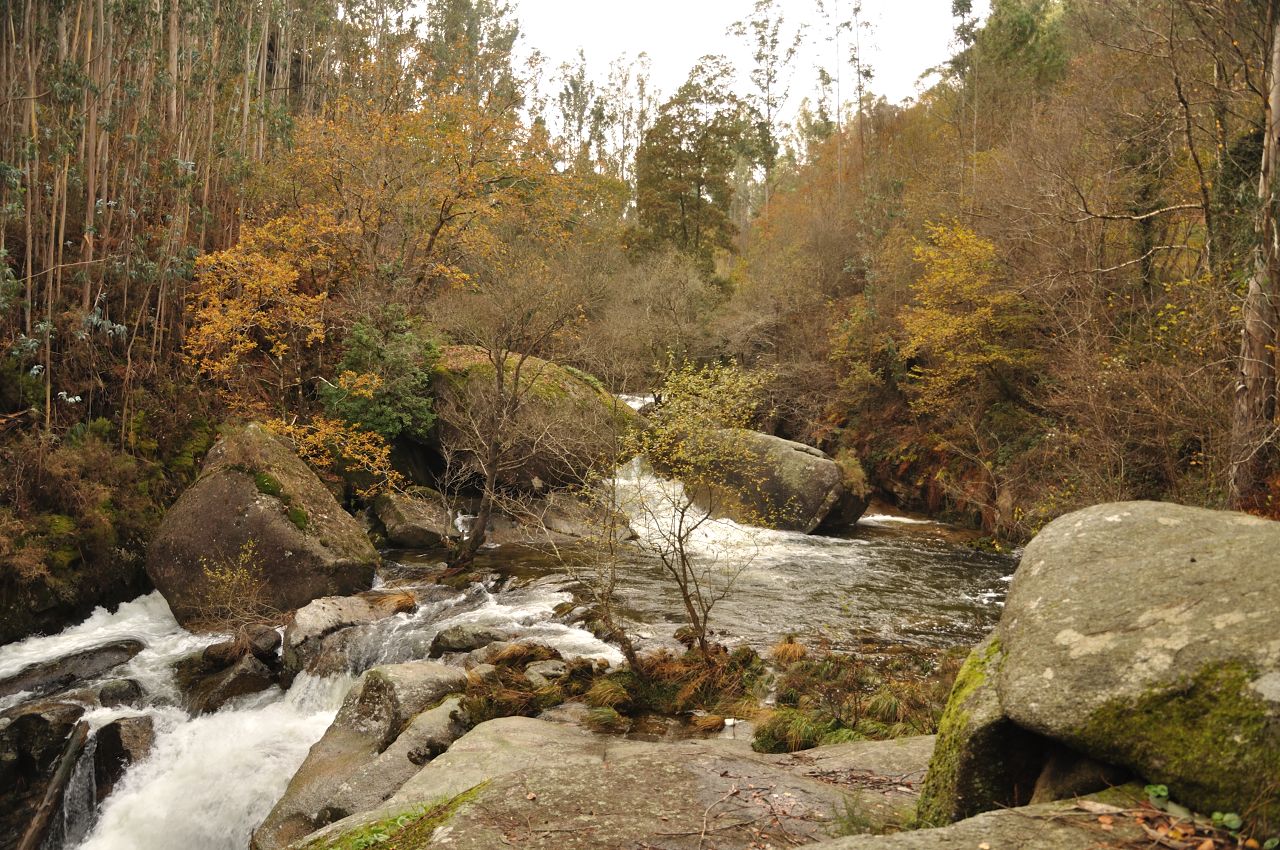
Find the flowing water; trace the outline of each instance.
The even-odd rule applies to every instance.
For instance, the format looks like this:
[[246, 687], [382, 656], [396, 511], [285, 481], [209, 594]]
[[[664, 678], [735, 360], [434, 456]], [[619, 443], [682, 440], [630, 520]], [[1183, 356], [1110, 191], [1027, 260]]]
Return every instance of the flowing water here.
[[[457, 591], [430, 584], [418, 587], [419, 609], [364, 627], [349, 649], [350, 673], [323, 679], [301, 674], [286, 693], [277, 689], [239, 699], [216, 713], [192, 718], [178, 707], [172, 662], [221, 638], [192, 635], [178, 626], [158, 592], [140, 598], [111, 613], [99, 609], [82, 623], [61, 632], [0, 647], [0, 679], [26, 666], [124, 637], [142, 640], [146, 649], [108, 677], [137, 679], [147, 695], [143, 708], [91, 708], [85, 717], [94, 729], [122, 716], [148, 714], [156, 727], [156, 738], [150, 757], [130, 769], [101, 806], [94, 806], [92, 750], [87, 750], [69, 787], [62, 821], [46, 850], [244, 850], [252, 831], [279, 798], [310, 747], [323, 734], [356, 676], [372, 665], [426, 657], [433, 636], [443, 627], [467, 622], [516, 628], [529, 638], [553, 645], [567, 656], [590, 656], [620, 663], [619, 651], [555, 615], [573, 601], [572, 582], [540, 554], [506, 547], [485, 552], [481, 564], [517, 579]], [[852, 646], [866, 638], [941, 647], [975, 642], [995, 623], [1013, 565], [1012, 558], [975, 552], [953, 541], [945, 526], [902, 517], [872, 515], [839, 538], [752, 529], [724, 520], [705, 520], [688, 542], [699, 562], [709, 566], [708, 579], [733, 578], [733, 591], [716, 606], [712, 618], [722, 640], [767, 646], [786, 634], [827, 638], [835, 647]], [[657, 479], [635, 463], [619, 473], [618, 486], [641, 542], [623, 561], [618, 592], [624, 610], [644, 639], [667, 642], [680, 622], [680, 602], [652, 551], [670, 530], [679, 485]]]

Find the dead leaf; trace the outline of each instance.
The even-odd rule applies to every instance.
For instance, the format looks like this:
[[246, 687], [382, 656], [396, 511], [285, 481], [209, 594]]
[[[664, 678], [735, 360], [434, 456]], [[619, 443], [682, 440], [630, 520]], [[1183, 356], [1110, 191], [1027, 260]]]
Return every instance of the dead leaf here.
[[986, 842], [983, 842], [978, 845], [978, 850], [990, 850], [990, 844]]
[[1214, 850], [1215, 846], [1215, 841], [1211, 838], [1207, 838], [1197, 846], [1196, 850]]
[[526, 796], [526, 800], [533, 801], [537, 799], [537, 795], [533, 792], [529, 792]]

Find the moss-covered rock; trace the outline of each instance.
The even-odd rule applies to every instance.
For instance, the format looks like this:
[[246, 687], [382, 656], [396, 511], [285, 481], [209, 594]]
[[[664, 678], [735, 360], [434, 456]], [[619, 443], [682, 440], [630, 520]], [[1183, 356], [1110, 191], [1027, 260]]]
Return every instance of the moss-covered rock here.
[[[588, 471], [614, 453], [618, 436], [644, 422], [631, 408], [608, 393], [598, 381], [578, 371], [566, 369], [552, 362], [530, 357], [521, 368], [521, 384], [529, 389], [522, 393], [522, 404], [508, 432], [513, 444], [511, 455], [522, 459], [517, 467], [503, 473], [503, 484], [532, 489], [579, 485]], [[495, 368], [485, 350], [472, 346], [449, 346], [442, 350], [434, 386], [439, 416], [435, 439], [469, 451], [474, 449], [465, 436], [469, 430], [469, 419], [482, 414], [494, 397]], [[509, 359], [508, 374], [516, 368], [515, 357]], [[554, 433], [554, 439], [545, 439], [547, 433]]]
[[1201, 811], [1250, 811], [1280, 823], [1280, 586], [1275, 579], [1280, 560], [1280, 523], [1241, 514], [1148, 502], [1104, 504], [1064, 516], [1047, 526], [1027, 547], [1012, 584], [998, 632], [1006, 655], [996, 683], [1004, 714], [1020, 726], [1059, 741], [1100, 761], [1121, 765], [1149, 781], [1168, 786], [1172, 798]]
[[1031, 798], [1044, 755], [1044, 740], [1017, 727], [1004, 716], [994, 682], [1004, 658], [998, 638], [991, 636], [971, 652], [959, 673], [940, 723], [936, 744], [919, 800], [918, 819], [923, 825], [940, 826], [996, 808], [1026, 804]]
[[[835, 461], [818, 449], [774, 436], [743, 429], [724, 429], [697, 435], [696, 440], [708, 442], [708, 453], [716, 458], [715, 483], [705, 498], [713, 513], [742, 523], [806, 533], [816, 530], [840, 504], [845, 495], [845, 473]], [[852, 505], [848, 514], [854, 522], [862, 512]]]
[[[147, 571], [182, 625], [196, 627], [207, 612], [210, 598], [218, 595], [209, 572], [229, 563], [257, 573], [250, 578], [261, 584], [259, 604], [285, 613], [319, 597], [348, 594], [369, 587], [378, 556], [358, 522], [342, 510], [334, 498], [286, 441], [259, 425], [253, 424], [229, 433], [208, 454], [200, 477], [167, 512], [148, 551]], [[247, 545], [252, 545], [252, 564], [238, 562]]]

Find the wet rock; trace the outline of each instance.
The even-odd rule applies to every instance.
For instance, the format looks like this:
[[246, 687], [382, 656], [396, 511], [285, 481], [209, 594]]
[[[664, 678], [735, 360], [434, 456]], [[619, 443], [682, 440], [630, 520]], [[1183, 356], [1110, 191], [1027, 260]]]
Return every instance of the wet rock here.
[[187, 710], [193, 714], [202, 714], [215, 712], [231, 700], [237, 697], [260, 692], [274, 686], [277, 682], [277, 675], [252, 654], [245, 654], [229, 666], [223, 667], [211, 661], [201, 651], [185, 658], [175, 664], [175, 678], [182, 693]]
[[391, 546], [414, 549], [427, 549], [437, 547], [460, 535], [439, 494], [426, 488], [418, 488], [413, 495], [386, 493], [378, 496], [374, 503], [374, 512], [384, 528], [387, 542]]
[[118, 679], [107, 682], [98, 690], [98, 701], [104, 707], [115, 707], [123, 705], [135, 705], [142, 699], [143, 691], [139, 683], [132, 679]]
[[143, 649], [143, 644], [136, 640], [120, 640], [87, 649], [53, 660], [29, 665], [15, 674], [0, 681], [0, 697], [28, 691], [33, 697], [46, 695], [67, 689], [80, 682], [98, 677], [131, 659]]
[[290, 782], [285, 793], [253, 836], [252, 850], [275, 850], [328, 823], [326, 810], [335, 789], [388, 749], [416, 716], [451, 694], [466, 690], [466, 676], [462, 670], [430, 661], [420, 661], [374, 667], [365, 672], [347, 695], [333, 723], [316, 744]]
[[[549, 850], [581, 850], [604, 847], [661, 847], [673, 850], [707, 849], [709, 834], [720, 850], [743, 850], [766, 845], [801, 844], [829, 836], [834, 815], [851, 805], [847, 787], [807, 775], [804, 760], [754, 754], [745, 741], [709, 740], [651, 743], [599, 736], [561, 723], [514, 717], [481, 723], [421, 769], [380, 809], [336, 823], [309, 839], [336, 843], [368, 823], [433, 802], [453, 800], [457, 803], [446, 824], [449, 846], [465, 850], [511, 846]], [[916, 767], [921, 769], [926, 755], [918, 755]]]
[[512, 629], [472, 623], [465, 623], [448, 627], [440, 631], [431, 642], [430, 657], [437, 658], [447, 652], [468, 652], [482, 648], [496, 642], [509, 640], [513, 635]]
[[0, 714], [0, 847], [5, 848], [16, 846], [44, 793], [45, 787], [61, 756], [68, 739], [84, 712], [83, 706], [59, 702], [23, 703]]
[[336, 500], [287, 443], [260, 425], [252, 424], [223, 438], [207, 455], [200, 477], [167, 512], [149, 548], [147, 571], [180, 623], [188, 627], [199, 627], [202, 609], [212, 592], [205, 568], [210, 561], [234, 561], [251, 541], [255, 548], [254, 563], [261, 567], [262, 603], [278, 611], [292, 611], [319, 597], [351, 593], [369, 586], [378, 557], [358, 521], [342, 510]]
[[269, 665], [277, 662], [282, 642], [282, 636], [277, 629], [265, 624], [251, 624], [243, 629], [243, 637], [247, 644], [250, 652], [261, 661]]
[[1054, 739], [1102, 763], [1124, 766], [1150, 782], [1167, 785], [1173, 798], [1200, 811], [1247, 811], [1280, 823], [1280, 795], [1260, 801], [1257, 789], [1280, 788], [1280, 593], [1275, 577], [1280, 550], [1280, 523], [1246, 515], [1152, 502], [1127, 502], [1096, 506], [1055, 519], [1028, 545], [1016, 573], [997, 632], [1006, 653], [996, 682], [1003, 712], [1019, 726]]
[[97, 731], [94, 753], [94, 764], [97, 801], [100, 802], [108, 796], [129, 767], [146, 759], [150, 754], [155, 738], [154, 723], [149, 715], [123, 718], [110, 722]]
[[325, 822], [332, 822], [356, 813], [369, 811], [381, 805], [424, 765], [446, 750], [470, 728], [459, 696], [447, 698], [437, 706], [417, 715], [387, 749], [340, 784], [323, 809]]
[[623, 541], [635, 539], [636, 535], [625, 516], [617, 512], [608, 522], [602, 522], [597, 510], [585, 502], [564, 492], [553, 492], [532, 507], [538, 522], [548, 531], [571, 539], [594, 538], [603, 539], [606, 534], [611, 534], [616, 540]]
[[349, 669], [345, 643], [353, 628], [368, 625], [396, 614], [413, 610], [417, 600], [411, 592], [370, 592], [355, 596], [327, 597], [313, 601], [296, 612], [286, 628], [283, 641], [282, 657], [287, 679], [304, 670], [317, 675], [329, 675]]

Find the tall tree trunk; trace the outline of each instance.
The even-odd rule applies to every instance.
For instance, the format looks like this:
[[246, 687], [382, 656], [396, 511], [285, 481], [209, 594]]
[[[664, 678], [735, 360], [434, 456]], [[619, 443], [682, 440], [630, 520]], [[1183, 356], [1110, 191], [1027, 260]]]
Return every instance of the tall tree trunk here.
[[1255, 505], [1265, 485], [1276, 411], [1276, 348], [1278, 340], [1276, 303], [1280, 273], [1280, 231], [1277, 227], [1276, 161], [1280, 151], [1280, 43], [1280, 0], [1269, 2], [1266, 79], [1267, 95], [1264, 123], [1264, 144], [1258, 192], [1259, 208], [1253, 272], [1249, 281], [1242, 310], [1243, 329], [1233, 415], [1230, 497], [1233, 507], [1246, 508]]

